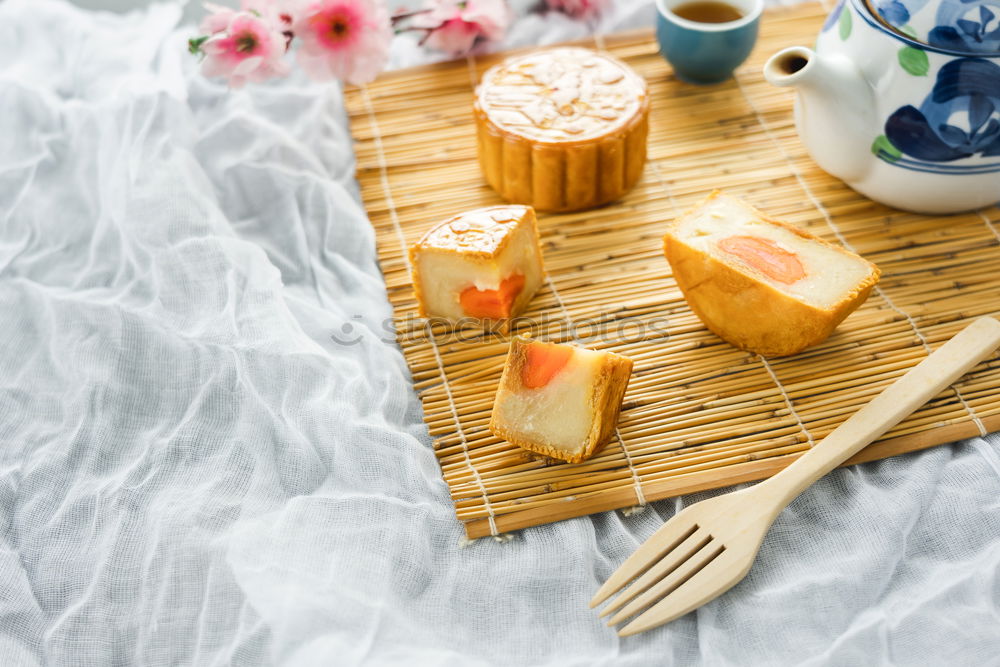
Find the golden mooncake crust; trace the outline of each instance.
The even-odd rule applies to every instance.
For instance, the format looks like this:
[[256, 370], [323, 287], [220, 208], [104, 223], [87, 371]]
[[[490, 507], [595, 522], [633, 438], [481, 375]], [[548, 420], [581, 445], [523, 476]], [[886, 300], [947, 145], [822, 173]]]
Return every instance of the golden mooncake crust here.
[[[456, 215], [428, 230], [420, 240], [411, 246], [409, 254], [422, 251], [458, 252], [470, 256], [493, 258], [504, 249], [514, 230], [524, 219], [530, 217], [533, 228], [535, 224], [535, 213], [529, 206], [517, 205], [503, 205], [477, 209]], [[537, 228], [535, 234], [537, 240]]]
[[505, 61], [486, 72], [478, 89], [474, 106], [479, 160], [486, 181], [505, 199], [548, 211], [569, 211], [597, 206], [619, 199], [639, 181], [645, 163], [649, 105], [647, 86], [642, 78], [617, 58], [584, 49], [564, 47], [537, 51]]

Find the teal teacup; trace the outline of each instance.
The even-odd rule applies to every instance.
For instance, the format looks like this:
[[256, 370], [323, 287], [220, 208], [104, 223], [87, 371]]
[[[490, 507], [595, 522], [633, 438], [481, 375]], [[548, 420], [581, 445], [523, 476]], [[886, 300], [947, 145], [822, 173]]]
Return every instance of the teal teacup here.
[[710, 22], [685, 18], [674, 11], [696, 16], [691, 5], [700, 4], [691, 0], [656, 0], [658, 12], [656, 33], [661, 53], [673, 67], [678, 77], [690, 83], [701, 84], [714, 84], [728, 79], [736, 68], [746, 60], [756, 41], [760, 17], [765, 0], [724, 0], [724, 4], [737, 11], [740, 17], [722, 22]]

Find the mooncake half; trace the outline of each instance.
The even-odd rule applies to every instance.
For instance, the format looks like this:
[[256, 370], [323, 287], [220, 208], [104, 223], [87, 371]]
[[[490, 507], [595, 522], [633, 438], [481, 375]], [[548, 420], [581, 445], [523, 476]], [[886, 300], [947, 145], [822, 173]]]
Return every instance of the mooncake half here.
[[664, 249], [675, 279], [691, 309], [712, 332], [737, 347], [767, 356], [791, 355], [825, 340], [840, 322], [865, 301], [881, 273], [875, 265], [856, 254], [791, 225], [771, 219], [743, 201], [716, 191], [700, 204], [670, 224], [664, 238]]

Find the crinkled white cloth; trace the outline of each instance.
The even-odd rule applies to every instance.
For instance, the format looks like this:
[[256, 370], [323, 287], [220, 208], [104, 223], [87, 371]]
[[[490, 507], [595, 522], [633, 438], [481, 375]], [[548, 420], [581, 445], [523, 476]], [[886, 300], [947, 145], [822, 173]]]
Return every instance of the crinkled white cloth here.
[[51, 0], [9, 0], [0, 5], [0, 653], [0, 665], [342, 665], [369, 664], [500, 665], [789, 665], [996, 665], [1000, 660], [1000, 439], [994, 436], [834, 472], [793, 503], [775, 524], [749, 577], [726, 596], [663, 629], [621, 641], [586, 606], [598, 584], [687, 499], [663, 502], [629, 518], [612, 512], [522, 531], [509, 544], [481, 539], [465, 549], [401, 355], [384, 327], [390, 312], [374, 256], [373, 235], [354, 185], [351, 145], [338, 87], [295, 80], [234, 92], [200, 78], [185, 53], [175, 4], [128, 15], [91, 14]]

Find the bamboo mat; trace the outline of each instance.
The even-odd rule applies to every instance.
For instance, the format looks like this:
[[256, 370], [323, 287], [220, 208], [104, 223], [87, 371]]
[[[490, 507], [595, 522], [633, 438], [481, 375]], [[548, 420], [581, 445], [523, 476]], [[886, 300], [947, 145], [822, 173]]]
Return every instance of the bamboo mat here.
[[[441, 468], [469, 537], [477, 537], [767, 477], [778, 472], [975, 316], [1000, 314], [1000, 209], [934, 219], [891, 210], [865, 199], [814, 166], [796, 136], [791, 115], [792, 93], [769, 86], [759, 73], [766, 56], [787, 45], [812, 43], [826, 13], [817, 3], [767, 12], [754, 54], [729, 83], [702, 89], [679, 82], [659, 55], [650, 31], [604, 37], [603, 46], [632, 66], [649, 81], [652, 107], [648, 162], [641, 182], [619, 204], [580, 213], [539, 215], [548, 281], [535, 297], [528, 313], [535, 336], [615, 350], [636, 362], [615, 440], [590, 461], [574, 465], [539, 458], [493, 437], [486, 427], [508, 344], [498, 333], [428, 331], [417, 318], [405, 249], [431, 226], [461, 211], [502, 202], [484, 183], [476, 162], [471, 102], [474, 82], [500, 55], [388, 73], [366, 88], [346, 93], [362, 195], [375, 230], [379, 259], [395, 314], [396, 334], [412, 373]], [[793, 357], [768, 360], [733, 348], [709, 333], [685, 305], [660, 249], [664, 223], [717, 187], [744, 198], [770, 214], [854, 249], [884, 270], [879, 288], [825, 343]], [[1000, 359], [993, 357], [848, 463], [868, 461], [1000, 429]]]

